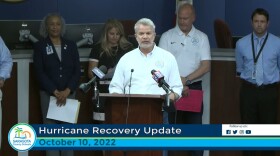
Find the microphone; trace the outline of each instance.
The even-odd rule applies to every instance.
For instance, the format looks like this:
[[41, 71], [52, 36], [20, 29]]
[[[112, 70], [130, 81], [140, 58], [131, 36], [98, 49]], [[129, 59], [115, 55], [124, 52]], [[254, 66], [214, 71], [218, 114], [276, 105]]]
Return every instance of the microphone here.
[[104, 73], [108, 72], [107, 71], [107, 67], [103, 65], [98, 68], [96, 67], [91, 71], [100, 79], [101, 79], [106, 75]]
[[131, 82], [132, 78], [132, 74], [134, 71], [134, 69], [131, 69], [131, 72], [129, 84], [129, 93], [130, 95]]
[[126, 125], [128, 121], [129, 112], [128, 114], [130, 103], [130, 92], [131, 86], [132, 74], [134, 71], [134, 69], [131, 69], [131, 72], [129, 86], [129, 92], [127, 93], [129, 94], [128, 97], [127, 101], [128, 99], [127, 104], [126, 117]]
[[106, 80], [107, 79], [112, 79], [115, 71], [116, 67], [112, 68], [109, 72], [108, 70], [108, 73], [102, 78]]
[[151, 72], [153, 79], [158, 83], [159, 87], [162, 87], [167, 93], [169, 92], [173, 92], [173, 91], [170, 87], [166, 82], [164, 79], [164, 78], [163, 74], [159, 71], [157, 71], [153, 69]]
[[151, 72], [153, 79], [157, 82], [159, 87], [161, 87], [165, 90], [166, 94], [165, 98], [166, 102], [166, 106], [169, 107], [170, 105], [169, 95], [172, 91], [173, 94], [174, 92], [166, 82], [164, 79], [164, 78], [163, 74], [159, 71], [157, 71], [153, 69]]
[[107, 67], [103, 65], [98, 68], [96, 67], [91, 71], [97, 76], [94, 76], [91, 80], [86, 83], [82, 83], [79, 87], [79, 89], [80, 89], [85, 93], [87, 93], [91, 87], [92, 83], [94, 83], [96, 81], [97, 77], [101, 79], [102, 79], [107, 71]]

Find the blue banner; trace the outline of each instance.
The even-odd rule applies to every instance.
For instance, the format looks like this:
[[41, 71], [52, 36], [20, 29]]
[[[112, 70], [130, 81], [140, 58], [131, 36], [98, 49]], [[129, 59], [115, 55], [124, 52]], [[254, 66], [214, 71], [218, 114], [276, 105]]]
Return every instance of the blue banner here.
[[279, 125], [220, 125], [216, 124], [200, 125], [174, 124], [176, 125], [156, 124], [52, 124], [35, 124], [31, 125], [24, 123], [20, 123], [13, 126], [10, 130], [8, 136], [8, 140], [11, 147], [18, 151], [39, 150], [48, 150], [52, 149], [57, 150], [137, 150], [188, 150], [192, 149], [203, 150], [280, 150], [280, 137], [278, 129]]
[[73, 137], [215, 137], [222, 136], [222, 126], [217, 124], [207, 125], [201, 125], [173, 124], [168, 125], [166, 124], [32, 124], [32, 126], [36, 132], [38, 137], [69, 137], [70, 134], [72, 138]]

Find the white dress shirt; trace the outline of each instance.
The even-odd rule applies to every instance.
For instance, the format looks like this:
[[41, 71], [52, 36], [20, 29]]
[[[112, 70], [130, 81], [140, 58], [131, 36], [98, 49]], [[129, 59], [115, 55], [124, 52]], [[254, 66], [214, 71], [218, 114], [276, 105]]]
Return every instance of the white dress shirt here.
[[166, 93], [163, 89], [159, 87], [157, 83], [152, 77], [151, 71], [154, 69], [160, 71], [164, 75], [164, 79], [169, 85], [172, 90], [180, 96], [183, 88], [180, 77], [177, 63], [173, 55], [169, 52], [154, 45], [153, 50], [146, 56], [141, 52], [139, 48], [134, 49], [123, 56], [118, 63], [112, 80], [109, 87], [109, 93], [118, 93], [122, 94], [123, 93], [128, 94], [129, 90], [130, 78], [131, 82], [130, 94], [153, 94], [162, 95]]

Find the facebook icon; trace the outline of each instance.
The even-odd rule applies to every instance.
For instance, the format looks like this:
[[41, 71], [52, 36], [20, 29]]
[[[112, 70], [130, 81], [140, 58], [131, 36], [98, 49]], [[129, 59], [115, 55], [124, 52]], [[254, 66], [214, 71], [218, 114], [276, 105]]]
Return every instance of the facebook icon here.
[[247, 134], [251, 134], [251, 130], [246, 130], [245, 133]]
[[226, 130], [226, 134], [231, 134], [231, 130]]

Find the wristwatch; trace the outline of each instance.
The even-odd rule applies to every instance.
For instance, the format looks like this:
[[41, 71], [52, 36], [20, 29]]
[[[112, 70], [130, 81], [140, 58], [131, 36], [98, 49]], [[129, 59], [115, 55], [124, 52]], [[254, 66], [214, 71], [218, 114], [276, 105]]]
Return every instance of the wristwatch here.
[[188, 79], [186, 81], [186, 86], [187, 86], [191, 85], [192, 81]]

